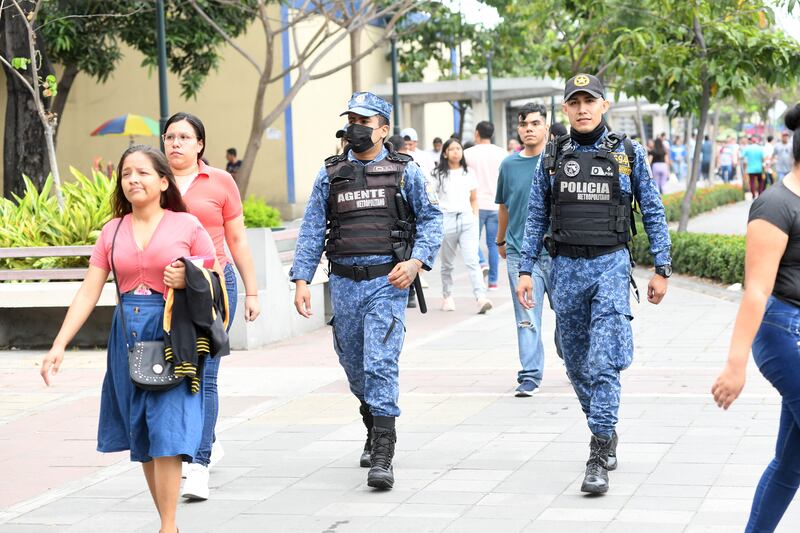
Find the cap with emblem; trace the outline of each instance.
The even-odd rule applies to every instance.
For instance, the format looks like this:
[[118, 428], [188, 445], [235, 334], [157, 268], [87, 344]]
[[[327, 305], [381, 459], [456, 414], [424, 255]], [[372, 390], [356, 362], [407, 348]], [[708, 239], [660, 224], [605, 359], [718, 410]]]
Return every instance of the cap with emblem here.
[[390, 121], [393, 106], [383, 99], [370, 92], [355, 92], [351, 97], [348, 103], [348, 108], [339, 115], [342, 116], [350, 113], [354, 113], [361, 116], [368, 117], [379, 115]]
[[585, 92], [596, 98], [604, 98], [604, 89], [601, 81], [596, 77], [590, 74], [578, 74], [567, 81], [564, 92], [564, 101], [566, 101], [575, 94], [579, 92]]

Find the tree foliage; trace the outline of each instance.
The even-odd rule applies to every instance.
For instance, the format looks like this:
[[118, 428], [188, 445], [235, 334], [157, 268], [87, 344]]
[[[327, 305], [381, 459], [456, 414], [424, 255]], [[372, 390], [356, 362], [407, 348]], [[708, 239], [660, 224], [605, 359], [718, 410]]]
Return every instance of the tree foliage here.
[[[57, 2], [45, 2], [43, 6], [42, 23], [39, 29], [51, 59], [67, 68], [73, 68], [94, 78], [100, 82], [105, 82], [116, 67], [122, 56], [120, 46], [123, 42], [144, 54], [143, 66], [155, 69], [157, 65], [155, 1], [141, 0], [121, 2], [114, 0], [61, 0]], [[166, 35], [169, 70], [179, 78], [184, 98], [195, 98], [205, 78], [218, 66], [223, 38], [214, 31], [199, 31], [205, 23], [187, 1], [167, 0], [165, 4]], [[247, 0], [234, 3], [217, 0], [201, 0], [199, 3], [230, 36], [235, 37], [243, 33], [257, 15], [254, 2]]]
[[[641, 96], [652, 102], [660, 103], [683, 116], [699, 115], [697, 138], [703, 138], [711, 104], [719, 99], [732, 98], [741, 103], [758, 84], [775, 85], [789, 83], [800, 75], [795, 67], [800, 63], [800, 44], [775, 26], [775, 15], [772, 6], [763, 0], [697, 0], [689, 2], [682, 0], [647, 0], [638, 10], [647, 23], [632, 29], [623, 30], [613, 44], [619, 58], [617, 68], [627, 73], [618, 87], [630, 96]], [[691, 173], [683, 203], [679, 231], [686, 231], [691, 204], [699, 173], [700, 143], [696, 143]], [[793, 3], [776, 2], [778, 6], [794, 7]]]

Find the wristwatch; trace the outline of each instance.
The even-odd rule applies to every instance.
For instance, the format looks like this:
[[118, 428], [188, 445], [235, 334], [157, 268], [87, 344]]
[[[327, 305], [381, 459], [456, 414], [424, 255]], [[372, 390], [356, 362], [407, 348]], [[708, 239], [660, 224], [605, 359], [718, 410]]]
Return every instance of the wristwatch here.
[[495, 242], [496, 246], [502, 246], [506, 245], [506, 240], [501, 240], [503, 241]]
[[655, 273], [665, 278], [669, 278], [672, 275], [673, 271], [671, 264], [666, 264], [664, 265], [656, 266]]

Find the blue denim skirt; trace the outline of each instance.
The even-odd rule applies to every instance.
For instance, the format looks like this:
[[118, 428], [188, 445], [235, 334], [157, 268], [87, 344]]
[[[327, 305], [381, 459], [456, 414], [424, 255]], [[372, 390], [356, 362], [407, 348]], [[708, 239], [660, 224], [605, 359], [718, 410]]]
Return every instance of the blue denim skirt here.
[[[162, 294], [142, 295], [124, 294], [115, 312], [108, 344], [107, 369], [102, 387], [97, 450], [101, 452], [116, 452], [129, 450], [132, 461], [147, 462], [156, 457], [183, 456], [184, 461], [191, 462], [200, 444], [203, 426], [203, 406], [201, 394], [191, 394], [188, 380], [167, 391], [147, 391], [134, 386], [129, 375], [126, 336], [129, 342], [163, 339], [163, 324], [164, 300]], [[123, 332], [119, 312], [124, 312], [128, 332]]]

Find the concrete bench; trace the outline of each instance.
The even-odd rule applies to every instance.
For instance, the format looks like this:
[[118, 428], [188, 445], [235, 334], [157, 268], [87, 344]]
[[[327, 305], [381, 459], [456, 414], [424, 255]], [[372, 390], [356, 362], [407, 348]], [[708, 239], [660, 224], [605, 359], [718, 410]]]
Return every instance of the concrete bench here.
[[[90, 257], [93, 246], [69, 246], [55, 247], [45, 246], [43, 247], [36, 247], [0, 248], [0, 259], [44, 258], [49, 257]], [[0, 281], [57, 280], [84, 280], [87, 268], [55, 268], [53, 269], [16, 269], [0, 270]]]
[[[287, 279], [299, 231], [295, 228], [274, 231], [264, 228], [249, 228], [247, 234], [256, 268], [257, 285], [262, 309], [262, 315], [253, 323], [247, 323], [243, 320], [245, 292], [241, 279], [238, 280], [238, 301], [233, 303], [236, 307], [236, 316], [230, 332], [232, 349], [253, 349], [324, 326], [325, 314], [317, 313], [310, 319], [301, 318], [294, 309], [294, 284]], [[0, 281], [30, 281], [25, 283], [0, 283], [0, 347], [47, 348], [58, 332], [67, 308], [77, 292], [87, 269], [56, 269], [0, 270]], [[73, 342], [73, 346], [85, 347], [102, 346], [106, 344], [117, 296], [113, 283], [107, 283], [96, 308]], [[70, 247], [0, 248], [0, 257], [9, 258], [40, 257], [87, 257], [91, 254], [92, 246]], [[320, 265], [311, 284], [312, 298], [316, 305], [329, 311], [327, 276]]]
[[[0, 346], [13, 346], [31, 348], [47, 348], [54, 338], [63, 320], [66, 308], [70, 305], [88, 270], [83, 268], [10, 269], [0, 269], [0, 287]], [[116, 295], [113, 283], [107, 283], [98, 302], [98, 307], [92, 312], [86, 326], [77, 334], [74, 346], [102, 346], [106, 343], [116, 300]], [[0, 258], [9, 259], [57, 257], [89, 257], [94, 246], [64, 246], [60, 247], [30, 247], [0, 248]], [[9, 283], [14, 281], [22, 281], [26, 283]]]

